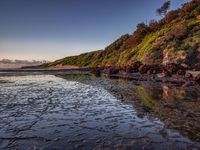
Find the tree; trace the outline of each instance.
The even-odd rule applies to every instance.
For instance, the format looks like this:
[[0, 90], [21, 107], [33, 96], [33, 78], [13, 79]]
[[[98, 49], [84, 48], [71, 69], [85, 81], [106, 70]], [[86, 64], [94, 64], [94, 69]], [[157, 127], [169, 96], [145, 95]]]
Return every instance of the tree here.
[[170, 1], [165, 1], [167, 2], [164, 2], [162, 6], [156, 10], [157, 14], [161, 16], [165, 16], [170, 7], [171, 4]]

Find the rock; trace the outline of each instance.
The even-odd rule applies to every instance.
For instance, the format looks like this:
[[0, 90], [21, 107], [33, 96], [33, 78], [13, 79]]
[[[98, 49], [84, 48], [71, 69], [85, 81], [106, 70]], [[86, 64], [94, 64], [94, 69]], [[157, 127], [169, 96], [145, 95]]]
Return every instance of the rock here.
[[104, 69], [104, 73], [108, 75], [117, 74], [118, 74], [120, 70], [119, 67], [114, 66]]
[[177, 75], [185, 75], [186, 71], [182, 69], [181, 69], [177, 71], [176, 74]]
[[155, 64], [157, 65], [151, 65], [150, 68], [151, 71], [149, 72], [152, 74], [156, 74], [164, 72], [163, 71], [163, 66], [159, 65]]
[[125, 68], [125, 72], [128, 73], [132, 73], [133, 71], [132, 66], [126, 66]]
[[195, 84], [195, 82], [193, 81], [187, 81], [183, 84], [183, 88], [184, 87], [194, 86]]
[[194, 76], [194, 81], [200, 85], [200, 74], [198, 74], [195, 78]]
[[196, 17], [199, 21], [200, 19], [200, 15], [197, 15]]
[[139, 71], [139, 67], [143, 64], [139, 61], [134, 62], [132, 65], [130, 65], [126, 66], [122, 69], [125, 70], [126, 73], [131, 73], [138, 72]]
[[147, 75], [151, 75], [154, 74], [154, 71], [150, 69], [150, 70], [147, 71]]
[[191, 73], [187, 72], [186, 71], [185, 78], [193, 78], [193, 75]]
[[170, 64], [166, 64], [165, 69], [172, 74], [176, 74], [176, 73], [178, 70], [177, 64], [173, 63], [168, 63]]
[[186, 71], [187, 69], [188, 71], [189, 67], [187, 64], [183, 63], [179, 65], [181, 65]]
[[149, 69], [150, 69], [149, 65], [143, 64], [145, 65], [141, 65], [138, 70], [140, 70], [138, 71], [142, 74], [146, 74]]
[[137, 61], [132, 64], [132, 68], [133, 72], [138, 72], [139, 71], [139, 67], [143, 65], [142, 63], [143, 62]]
[[192, 70], [195, 71], [200, 71], [200, 64], [199, 63], [194, 65]]
[[171, 77], [172, 75], [169, 71], [165, 70], [163, 70], [163, 72], [158, 74], [158, 77]]
[[185, 64], [185, 66], [182, 64], [169, 63], [169, 65], [168, 63], [165, 67], [165, 71], [166, 69], [169, 73], [174, 74], [181, 75], [185, 75], [186, 71], [184, 70], [187, 70], [187, 66]]
[[100, 77], [101, 73], [101, 69], [97, 67], [98, 68], [93, 68], [91, 72], [92, 72], [92, 75], [93, 73], [96, 77]]
[[146, 65], [141, 65], [139, 68], [139, 72], [143, 74], [149, 74], [147, 75], [162, 73], [163, 69], [163, 66], [157, 64], [153, 65], [148, 65], [144, 64]]
[[[185, 77], [188, 78], [192, 77], [192, 76], [188, 74], [186, 75], [186, 69], [189, 67], [185, 64], [182, 64], [170, 63], [165, 66], [159, 64], [155, 64], [151, 65], [143, 64], [139, 61], [135, 61], [132, 65], [122, 67], [114, 66], [106, 67], [108, 68], [104, 69], [104, 73], [109, 76], [111, 75], [118, 74], [125, 74], [129, 73], [138, 72], [138, 71], [142, 74], [153, 75], [157, 74], [159, 78], [160, 77], [170, 77], [174, 74], [179, 75], [177, 76], [181, 76], [187, 75]], [[100, 76], [100, 72], [97, 68], [95, 71], [96, 76]]]

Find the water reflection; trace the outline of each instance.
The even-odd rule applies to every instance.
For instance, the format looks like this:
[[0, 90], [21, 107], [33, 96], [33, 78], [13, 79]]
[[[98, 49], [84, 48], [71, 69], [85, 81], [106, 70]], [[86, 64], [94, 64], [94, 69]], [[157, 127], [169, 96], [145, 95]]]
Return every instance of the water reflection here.
[[69, 80], [77, 80], [81, 82], [95, 86], [102, 86], [119, 99], [123, 100], [127, 103], [133, 105], [139, 117], [143, 117], [149, 115], [161, 119], [165, 124], [168, 128], [174, 129], [180, 132], [184, 135], [195, 141], [200, 142], [200, 125], [199, 127], [200, 121], [200, 87], [185, 87], [177, 86], [170, 84], [166, 84], [151, 82], [141, 82], [119, 79], [112, 80], [106, 79], [101, 79], [99, 78], [94, 80], [94, 77], [84, 76], [78, 78], [70, 76], [65, 76]]
[[182, 133], [182, 134], [187, 136], [190, 138], [199, 142], [200, 140], [200, 125], [199, 127], [200, 121], [200, 100], [199, 89], [191, 88], [187, 88], [172, 86], [164, 84], [165, 85], [159, 85], [155, 86], [149, 85], [137, 86], [135, 90], [139, 100], [142, 100], [143, 104], [152, 110], [157, 113], [157, 114], [165, 123], [168, 127], [175, 129]]
[[165, 85], [162, 86], [163, 92], [163, 97], [167, 100], [172, 100], [173, 101], [175, 99], [185, 99], [186, 97], [186, 91], [187, 90], [183, 89], [178, 88], [180, 89], [175, 88], [171, 89], [169, 86]]
[[[175, 117], [174, 112], [175, 108], [170, 106], [177, 100], [163, 101], [164, 93], [161, 85], [137, 85], [124, 80], [116, 82], [112, 80], [98, 78], [87, 76], [69, 76], [65, 77], [67, 80], [48, 75], [38, 75], [36, 76], [0, 77], [0, 80], [9, 82], [0, 82], [0, 144], [0, 148], [15, 149], [81, 149], [181, 149], [198, 148], [198, 143], [194, 142], [183, 136], [185, 129], [178, 129], [175, 131], [165, 127], [168, 122], [181, 127], [174, 119], [180, 117], [178, 112]], [[147, 111], [144, 107], [154, 111], [158, 112], [164, 122], [161, 121], [155, 117], [151, 117], [147, 115]], [[185, 109], [189, 109], [189, 106], [181, 103], [181, 113]], [[192, 108], [195, 102], [190, 103]], [[193, 131], [197, 128], [189, 128]], [[128, 104], [128, 100], [133, 102]], [[193, 93], [192, 96], [197, 97]], [[166, 118], [171, 119], [166, 121]], [[186, 90], [186, 97], [188, 95]]]

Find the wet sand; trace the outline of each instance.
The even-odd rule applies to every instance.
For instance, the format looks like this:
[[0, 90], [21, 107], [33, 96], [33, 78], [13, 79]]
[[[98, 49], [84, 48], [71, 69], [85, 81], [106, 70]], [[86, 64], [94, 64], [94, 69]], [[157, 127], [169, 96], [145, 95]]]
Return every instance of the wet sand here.
[[183, 89], [170, 85], [152, 84], [141, 82], [135, 82], [123, 80], [112, 80], [105, 78], [98, 78], [91, 76], [69, 75], [65, 76], [43, 75], [23, 75], [7, 76], [4, 74], [0, 79], [0, 148], [3, 149], [95, 149], [199, 149], [200, 131], [198, 127], [199, 119], [199, 97], [198, 90], [194, 89]]

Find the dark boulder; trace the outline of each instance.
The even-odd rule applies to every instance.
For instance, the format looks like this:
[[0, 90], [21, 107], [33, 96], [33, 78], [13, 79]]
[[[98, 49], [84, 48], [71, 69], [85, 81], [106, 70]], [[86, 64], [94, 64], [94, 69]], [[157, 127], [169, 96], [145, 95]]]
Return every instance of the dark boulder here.
[[200, 85], [200, 74], [198, 74], [195, 78], [194, 76], [194, 81]]
[[108, 75], [118, 74], [120, 70], [120, 68], [115, 66], [111, 66], [113, 67], [105, 68], [103, 72]]
[[132, 64], [132, 68], [131, 68], [133, 72], [138, 72], [140, 67], [140, 66], [144, 65], [141, 63], [143, 62], [137, 61]]
[[132, 73], [133, 71], [133, 70], [132, 66], [128, 65], [130, 66], [126, 66], [124, 70], [125, 70], [126, 73]]
[[146, 65], [141, 65], [139, 68], [139, 72], [143, 74], [149, 74], [147, 75], [162, 73], [163, 69], [163, 66], [161, 65], [156, 64], [154, 65], [148, 65], [144, 64]]
[[174, 63], [168, 63], [170, 64], [166, 64], [165, 69], [166, 70], [172, 74], [176, 74], [176, 73], [178, 70], [178, 65]]
[[177, 75], [181, 75], [181, 76], [186, 74], [186, 71], [182, 69], [181, 69], [177, 71], [176, 74]]
[[93, 74], [97, 77], [100, 77], [101, 73], [101, 68], [96, 67], [98, 68], [93, 68], [91, 72]]
[[151, 68], [153, 74], [155, 74], [162, 73], [163, 69], [163, 66], [162, 65], [154, 64], [156, 65], [152, 65]]
[[185, 75], [187, 68], [187, 67], [180, 64], [170, 63], [165, 66], [165, 70], [166, 70], [172, 74], [183, 75]]
[[141, 74], [146, 74], [150, 68], [150, 66], [145, 64], [142, 65], [138, 68], [140, 69], [138, 69]]
[[151, 75], [154, 74], [154, 70], [150, 69], [147, 71], [147, 75]]

